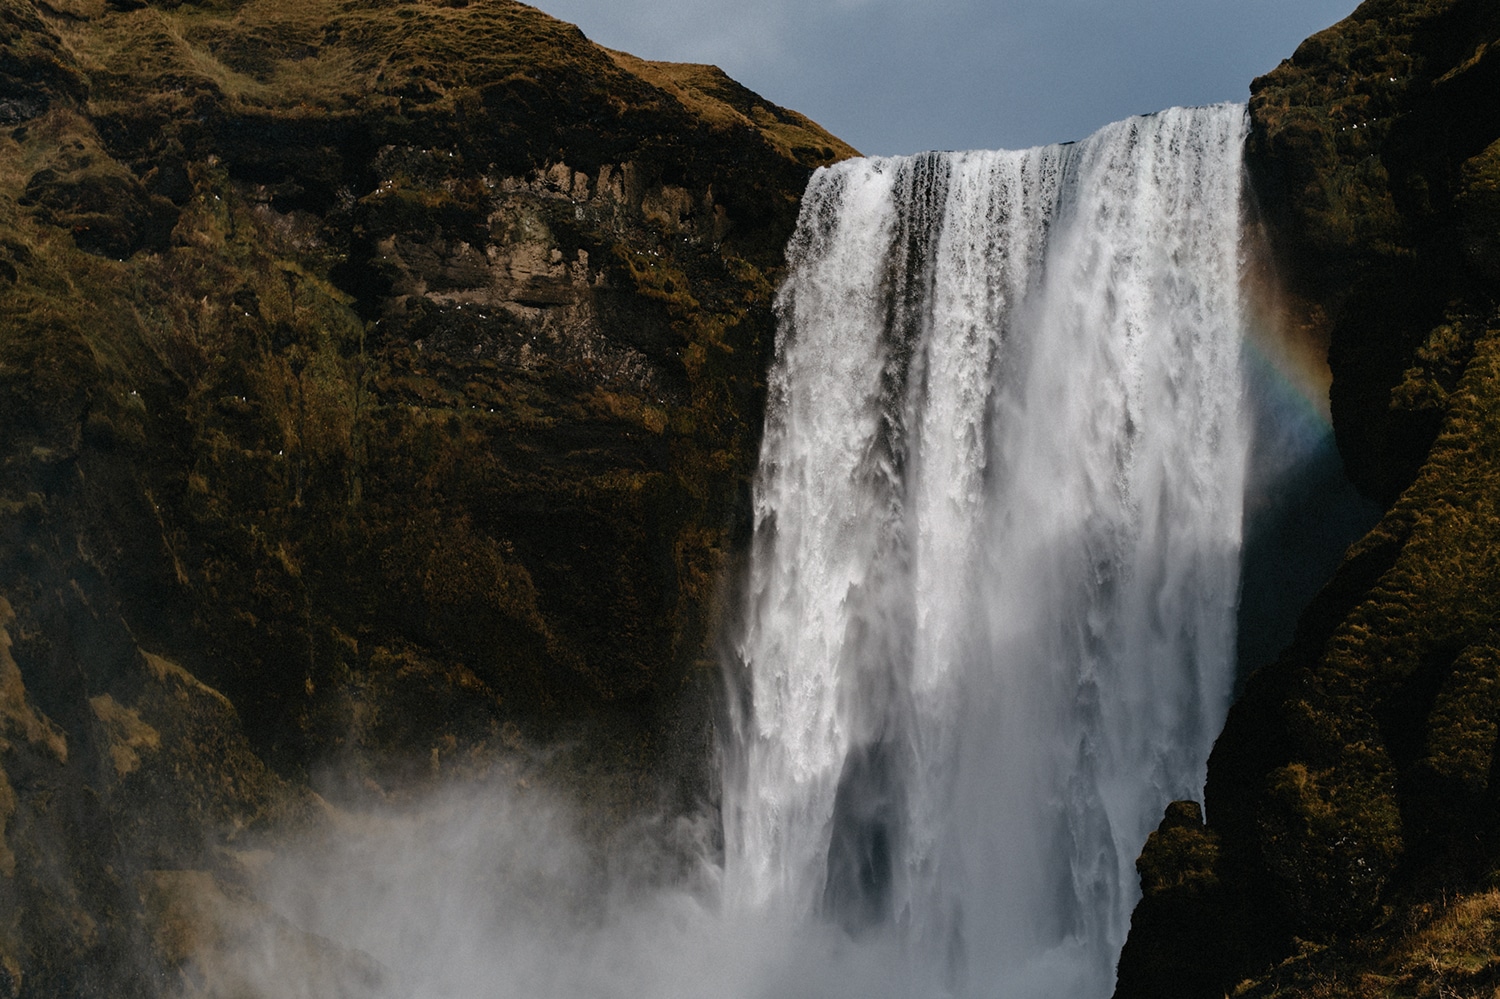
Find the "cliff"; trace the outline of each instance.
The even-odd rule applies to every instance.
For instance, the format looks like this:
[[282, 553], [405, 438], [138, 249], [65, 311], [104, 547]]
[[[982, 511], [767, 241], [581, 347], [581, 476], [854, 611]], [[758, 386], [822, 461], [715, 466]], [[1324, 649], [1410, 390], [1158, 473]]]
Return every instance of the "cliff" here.
[[178, 978], [183, 885], [234, 885], [233, 846], [262, 830], [318, 823], [325, 799], [396, 796], [426, 780], [527, 764], [529, 746], [565, 744], [546, 764], [585, 785], [605, 815], [702, 792], [719, 582], [744, 536], [778, 270], [809, 170], [853, 152], [803, 117], [762, 100], [711, 67], [651, 63], [595, 46], [576, 30], [512, 0], [0, 0], [0, 996], [154, 996]]
[[1144, 893], [1121, 964], [1118, 996], [1389, 996], [1488, 995], [1500, 981], [1500, 768], [1500, 559], [1500, 97], [1500, 8], [1483, 0], [1369, 0], [1345, 21], [1305, 41], [1288, 61], [1253, 84], [1248, 168], [1298, 323], [1329, 345], [1332, 409], [1338, 443], [1351, 480], [1387, 508], [1377, 527], [1351, 549], [1335, 577], [1303, 614], [1292, 646], [1248, 681], [1210, 760], [1205, 823], [1195, 804], [1174, 804], [1139, 861]]

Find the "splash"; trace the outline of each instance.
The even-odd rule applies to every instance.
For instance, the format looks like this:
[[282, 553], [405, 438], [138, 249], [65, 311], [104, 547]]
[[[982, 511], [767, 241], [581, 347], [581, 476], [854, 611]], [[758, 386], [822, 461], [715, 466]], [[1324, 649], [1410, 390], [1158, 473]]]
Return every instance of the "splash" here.
[[747, 680], [726, 777], [726, 890], [733, 906], [840, 924], [857, 939], [884, 939], [934, 992], [980, 996], [1107, 995], [1138, 887], [1132, 862], [1168, 800], [1201, 796], [1205, 762], [1232, 692], [1243, 500], [1252, 424], [1244, 398], [1241, 203], [1242, 106], [1175, 110], [1114, 124], [1077, 146], [851, 161], [814, 176], [791, 247], [757, 493], [754, 549], [741, 657]]

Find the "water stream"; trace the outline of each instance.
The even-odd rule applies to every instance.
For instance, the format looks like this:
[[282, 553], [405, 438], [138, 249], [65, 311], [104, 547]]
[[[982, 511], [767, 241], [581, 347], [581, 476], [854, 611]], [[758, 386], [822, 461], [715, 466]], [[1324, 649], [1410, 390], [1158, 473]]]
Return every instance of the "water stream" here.
[[736, 687], [744, 693], [727, 758], [725, 896], [730, 906], [828, 922], [901, 953], [919, 989], [973, 996], [1107, 996], [1138, 888], [1133, 862], [1169, 800], [1201, 797], [1206, 760], [1232, 693], [1243, 506], [1252, 424], [1244, 396], [1241, 206], [1243, 106], [1172, 110], [1116, 123], [1081, 143], [1015, 152], [941, 153], [849, 161], [814, 175], [790, 249], [755, 505], [755, 536]]

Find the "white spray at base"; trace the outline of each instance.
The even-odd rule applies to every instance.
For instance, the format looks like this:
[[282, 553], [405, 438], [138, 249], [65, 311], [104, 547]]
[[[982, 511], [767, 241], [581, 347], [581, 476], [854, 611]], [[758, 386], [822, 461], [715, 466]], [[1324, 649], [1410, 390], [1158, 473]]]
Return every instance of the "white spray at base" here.
[[848, 161], [813, 177], [790, 250], [755, 503], [755, 537], [740, 658], [749, 674], [725, 789], [726, 891], [732, 905], [833, 922], [902, 951], [919, 991], [970, 996], [1107, 996], [1139, 887], [1133, 861], [1168, 800], [1201, 797], [1207, 756], [1230, 699], [1249, 420], [1242, 400], [1240, 230], [1244, 108], [1230, 105], [1171, 111], [1113, 124], [1080, 144], [1016, 151]]
[[193, 944], [164, 996], [297, 999], [610, 999], [929, 999], [1103, 999], [1138, 891], [1133, 861], [1168, 800], [1201, 796], [1206, 756], [1229, 701], [1248, 442], [1239, 257], [1244, 108], [1228, 105], [1129, 119], [1071, 147], [852, 161], [814, 175], [791, 249], [756, 500], [756, 530], [725, 757], [722, 860], [708, 815], [638, 823], [599, 847], [584, 802], [524, 779], [504, 760], [489, 780], [448, 787], [405, 805], [331, 811], [315, 833], [241, 858], [242, 884], [224, 887], [192, 872], [155, 872], [174, 930]]

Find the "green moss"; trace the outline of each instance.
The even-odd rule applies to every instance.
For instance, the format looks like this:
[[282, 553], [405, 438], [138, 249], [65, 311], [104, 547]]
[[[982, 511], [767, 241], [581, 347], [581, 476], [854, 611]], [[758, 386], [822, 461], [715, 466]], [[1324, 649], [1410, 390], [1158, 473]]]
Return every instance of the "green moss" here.
[[663, 303], [675, 318], [690, 316], [699, 310], [700, 304], [689, 292], [690, 285], [685, 275], [656, 252], [642, 253], [623, 246], [616, 246], [615, 251], [637, 293], [645, 298]]
[[1444, 680], [1434, 700], [1418, 765], [1428, 773], [1423, 776], [1442, 789], [1442, 794], [1458, 799], [1449, 803], [1465, 810], [1482, 811], [1490, 786], [1492, 761], [1496, 756], [1497, 727], [1500, 723], [1500, 656], [1492, 645], [1476, 644], [1466, 647], [1455, 660], [1451, 673]]
[[[1341, 760], [1339, 768], [1314, 771], [1299, 762], [1270, 773], [1267, 780], [1267, 805], [1262, 823], [1261, 851], [1289, 910], [1296, 912], [1302, 925], [1322, 934], [1359, 923], [1373, 913], [1403, 847], [1400, 817], [1390, 783], [1379, 782], [1382, 768], [1377, 758], [1361, 768], [1352, 760]], [[1376, 778], [1361, 780], [1360, 768]]]

